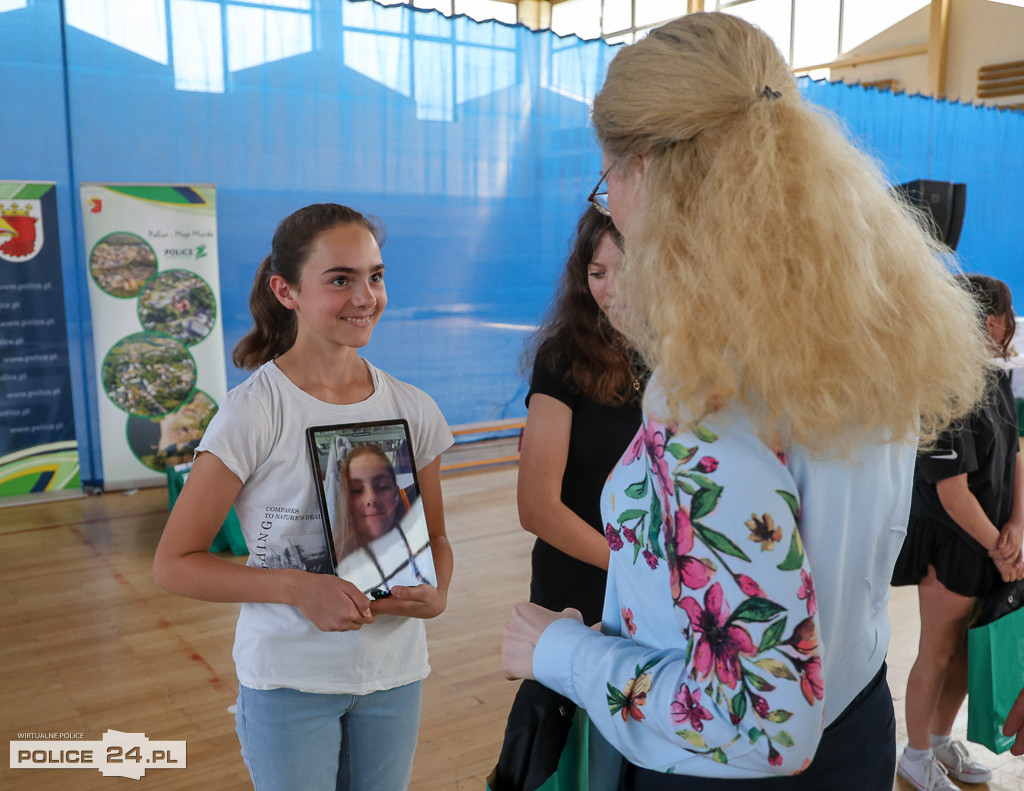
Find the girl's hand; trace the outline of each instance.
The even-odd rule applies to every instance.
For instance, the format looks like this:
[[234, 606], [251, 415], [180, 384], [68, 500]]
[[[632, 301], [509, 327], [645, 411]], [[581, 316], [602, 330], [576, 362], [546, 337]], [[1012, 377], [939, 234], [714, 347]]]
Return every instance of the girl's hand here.
[[1019, 556], [1017, 559], [1009, 561], [1003, 561], [993, 558], [993, 560], [1002, 578], [1003, 582], [1012, 582], [1024, 579], [1024, 562]]
[[1018, 756], [1024, 754], [1024, 689], [1022, 689], [1012, 707], [1011, 708], [1003, 728], [1003, 735], [1016, 738], [1011, 748], [1011, 754]]
[[555, 612], [532, 603], [522, 603], [513, 607], [513, 618], [504, 626], [502, 649], [502, 669], [507, 680], [534, 679], [533, 670], [533, 657], [536, 646], [544, 630], [554, 621], [565, 618], [574, 619], [583, 622], [582, 614], [577, 610], [568, 608], [560, 612]]
[[995, 562], [1009, 563], [1020, 559], [1022, 555], [1022, 545], [1024, 545], [1024, 524], [1008, 522], [1002, 527], [995, 547], [988, 552]]
[[344, 631], [357, 630], [363, 625], [373, 622], [374, 618], [370, 608], [370, 600], [353, 584], [334, 575], [305, 572], [301, 572], [294, 595], [294, 604], [320, 631]]
[[395, 586], [391, 588], [391, 596], [370, 602], [370, 610], [375, 616], [384, 614], [427, 619], [435, 617], [443, 612], [446, 607], [446, 595], [434, 586], [425, 584], [414, 586]]

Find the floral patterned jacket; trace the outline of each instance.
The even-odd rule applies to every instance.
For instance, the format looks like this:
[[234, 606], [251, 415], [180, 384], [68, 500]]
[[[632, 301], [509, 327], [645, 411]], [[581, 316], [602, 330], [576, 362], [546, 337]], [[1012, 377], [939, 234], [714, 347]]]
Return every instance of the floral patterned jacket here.
[[[744, 411], [730, 407], [706, 420], [695, 432], [676, 431], [645, 410], [644, 423], [605, 487], [602, 506], [611, 556], [602, 635], [572, 620], [558, 620], [544, 632], [535, 651], [534, 670], [538, 680], [582, 705], [607, 740], [633, 763], [656, 770], [689, 775], [739, 778], [798, 773], [812, 760], [825, 724], [825, 654], [815, 582], [797, 523], [801, 516], [801, 491], [784, 455], [775, 453], [758, 439]], [[863, 619], [870, 628], [870, 653], [855, 652], [853, 659], [875, 663], [871, 675], [880, 667], [888, 637], [883, 602], [876, 591]], [[868, 561], [850, 576], [862, 585], [866, 575], [885, 588], [900, 543], [893, 541], [881, 562]], [[892, 494], [905, 524], [914, 449], [897, 453], [907, 471]], [[881, 600], [884, 631], [870, 624]]]

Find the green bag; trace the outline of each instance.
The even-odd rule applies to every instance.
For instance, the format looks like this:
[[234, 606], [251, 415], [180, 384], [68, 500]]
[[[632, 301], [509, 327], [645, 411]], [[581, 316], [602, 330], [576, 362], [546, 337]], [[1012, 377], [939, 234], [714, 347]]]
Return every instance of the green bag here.
[[1024, 675], [1024, 582], [1006, 584], [984, 600], [979, 618], [968, 631], [968, 716], [967, 739], [984, 746], [996, 753], [1006, 752], [1013, 743], [1013, 738], [1002, 735], [1002, 726], [1019, 691]]
[[[564, 745], [558, 759], [557, 766], [551, 775], [540, 785], [535, 787], [530, 791], [589, 791], [589, 746], [588, 742], [589, 722], [585, 711], [577, 707]], [[486, 791], [496, 791], [492, 784], [497, 773], [493, 772], [487, 779]]]
[[[230, 550], [235, 556], [247, 554], [248, 550], [236, 512], [232, 506], [220, 529], [211, 544], [210, 551], [215, 553]], [[169, 502], [169, 509], [173, 509], [174, 504], [183, 486], [191, 465], [188, 463], [166, 468], [166, 474]]]

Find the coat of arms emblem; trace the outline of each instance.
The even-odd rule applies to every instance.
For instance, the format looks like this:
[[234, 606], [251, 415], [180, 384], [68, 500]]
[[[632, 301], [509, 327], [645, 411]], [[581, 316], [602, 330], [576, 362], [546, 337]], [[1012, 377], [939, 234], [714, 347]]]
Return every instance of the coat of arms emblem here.
[[38, 254], [43, 245], [43, 230], [41, 200], [20, 199], [11, 201], [0, 200], [0, 259], [16, 263], [30, 260]]

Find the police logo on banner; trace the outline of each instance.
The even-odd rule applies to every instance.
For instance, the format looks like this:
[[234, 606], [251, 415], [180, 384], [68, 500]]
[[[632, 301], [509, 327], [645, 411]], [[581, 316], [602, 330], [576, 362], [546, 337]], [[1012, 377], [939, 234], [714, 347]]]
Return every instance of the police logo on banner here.
[[28, 261], [35, 257], [43, 247], [43, 239], [42, 204], [40, 200], [20, 199], [10, 201], [0, 200], [0, 259], [15, 263]]

